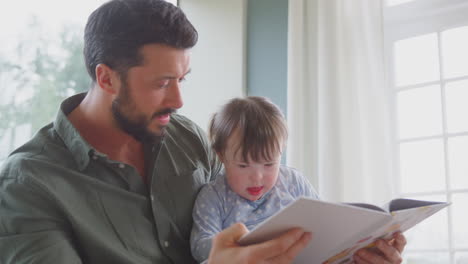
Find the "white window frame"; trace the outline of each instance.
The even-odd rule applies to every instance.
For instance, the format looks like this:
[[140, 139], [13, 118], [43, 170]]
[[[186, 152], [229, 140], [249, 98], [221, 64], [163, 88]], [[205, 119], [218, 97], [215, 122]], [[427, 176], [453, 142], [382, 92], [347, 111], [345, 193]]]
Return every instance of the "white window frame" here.
[[[447, 128], [444, 98], [445, 83], [449, 81], [463, 80], [467, 80], [468, 77], [453, 78], [449, 79], [442, 79], [443, 67], [441, 55], [441, 48], [440, 41], [442, 32], [449, 29], [468, 25], [468, 1], [464, 0], [417, 0], [399, 5], [391, 6], [386, 6], [385, 0], [383, 0], [384, 26], [385, 37], [384, 42], [388, 89], [391, 102], [392, 123], [394, 124], [393, 135], [394, 141], [395, 180], [399, 190], [400, 183], [398, 182], [400, 178], [399, 171], [399, 143], [410, 142], [432, 138], [443, 139], [444, 147], [446, 186], [445, 191], [440, 192], [412, 193], [398, 193], [402, 196], [408, 197], [416, 195], [445, 195], [448, 202], [451, 202], [453, 193], [468, 193], [468, 189], [451, 189], [449, 180], [448, 157], [448, 152], [447, 145], [448, 139], [457, 136], [467, 136], [468, 132], [462, 133], [447, 133]], [[443, 131], [441, 135], [403, 140], [398, 139], [397, 109], [396, 105], [397, 95], [399, 91], [433, 84], [441, 85], [442, 89], [442, 107]], [[397, 89], [394, 80], [394, 69], [393, 45], [396, 41], [412, 37], [433, 33], [437, 32], [439, 43], [440, 80], [416, 85], [412, 85]], [[455, 252], [468, 252], [468, 248], [454, 248], [453, 241], [452, 214], [450, 206], [448, 209], [448, 237], [449, 241], [448, 250], [450, 257], [450, 263], [455, 264]], [[424, 252], [424, 250], [415, 250], [411, 252]]]

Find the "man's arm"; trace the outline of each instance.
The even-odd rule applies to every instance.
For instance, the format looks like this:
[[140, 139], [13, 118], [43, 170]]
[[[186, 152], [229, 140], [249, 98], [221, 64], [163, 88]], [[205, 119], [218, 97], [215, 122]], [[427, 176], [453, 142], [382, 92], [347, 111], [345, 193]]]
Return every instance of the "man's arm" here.
[[71, 242], [70, 235], [66, 230], [64, 224], [65, 219], [62, 219], [51, 200], [38, 187], [23, 179], [11, 178], [4, 174], [0, 176], [0, 263], [5, 264], [38, 263], [48, 264], [61, 263], [80, 264], [82, 262]]

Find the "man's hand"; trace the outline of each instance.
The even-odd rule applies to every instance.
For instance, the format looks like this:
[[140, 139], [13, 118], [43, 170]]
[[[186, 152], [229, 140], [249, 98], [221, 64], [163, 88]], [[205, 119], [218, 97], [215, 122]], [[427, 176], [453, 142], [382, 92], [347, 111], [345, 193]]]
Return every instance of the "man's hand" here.
[[406, 244], [406, 240], [404, 236], [400, 233], [395, 233], [391, 239], [385, 240], [381, 239], [376, 242], [376, 249], [379, 250], [364, 249], [358, 250], [354, 256], [354, 262], [357, 264], [397, 264], [402, 263], [402, 259], [401, 254]]
[[258, 244], [247, 246], [241, 246], [236, 242], [248, 231], [244, 224], [237, 223], [217, 234], [213, 239], [212, 247], [208, 261], [209, 264], [226, 263], [279, 263], [291, 263], [301, 250], [306, 247], [311, 238], [311, 234], [303, 231], [297, 228], [291, 230], [277, 238]]

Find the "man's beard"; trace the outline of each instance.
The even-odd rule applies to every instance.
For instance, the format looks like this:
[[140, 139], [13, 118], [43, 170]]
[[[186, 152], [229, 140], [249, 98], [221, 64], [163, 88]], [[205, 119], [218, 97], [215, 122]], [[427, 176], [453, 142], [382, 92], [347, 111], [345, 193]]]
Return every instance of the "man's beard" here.
[[124, 82], [122, 87], [121, 92], [117, 97], [112, 103], [112, 110], [113, 116], [118, 126], [126, 133], [130, 135], [140, 142], [151, 143], [156, 143], [162, 140], [165, 133], [165, 127], [163, 126], [160, 127], [160, 132], [153, 132], [148, 129], [149, 125], [153, 119], [160, 115], [174, 113], [175, 109], [167, 108], [155, 113], [148, 120], [144, 115], [140, 115], [133, 119], [128, 115], [129, 109], [134, 109], [135, 104], [131, 99], [129, 94], [127, 85]]

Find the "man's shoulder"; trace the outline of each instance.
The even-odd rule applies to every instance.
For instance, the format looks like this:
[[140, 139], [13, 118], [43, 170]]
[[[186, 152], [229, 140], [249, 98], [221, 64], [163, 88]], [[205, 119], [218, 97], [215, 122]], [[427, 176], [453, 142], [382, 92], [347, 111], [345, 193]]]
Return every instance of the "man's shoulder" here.
[[14, 180], [15, 182], [22, 181], [26, 178], [27, 175], [31, 175], [33, 173], [27, 173], [36, 170], [40, 170], [39, 166], [37, 166], [37, 162], [41, 160], [37, 158], [41, 155], [41, 149], [38, 148], [33, 150], [27, 151], [22, 151], [20, 146], [20, 148], [14, 151], [4, 162], [0, 170], [0, 181], [5, 180]]
[[206, 184], [205, 185], [206, 188], [214, 190], [218, 192], [227, 192], [229, 188], [226, 178], [225, 171], [221, 170], [220, 172], [214, 180]]
[[13, 151], [4, 162], [0, 170], [0, 178], [7, 177], [12, 178], [27, 175], [29, 172], [41, 170], [44, 164], [63, 164], [67, 155], [67, 151], [64, 147], [59, 138], [55, 135], [51, 123], [40, 130], [28, 141]]
[[221, 163], [219, 163], [217, 158], [211, 147], [205, 132], [194, 122], [187, 117], [177, 114], [172, 114], [170, 123], [168, 124], [164, 138], [164, 142], [163, 147], [170, 152], [172, 158], [180, 158], [179, 162], [189, 164], [189, 166], [195, 165], [199, 167], [203, 167], [205, 174], [209, 179], [210, 181], [213, 180], [221, 169]]
[[178, 142], [179, 144], [183, 144], [187, 146], [198, 147], [202, 146], [203, 148], [207, 148], [209, 145], [209, 143], [205, 133], [195, 122], [186, 117], [182, 115], [176, 114], [171, 114], [171, 121], [167, 127], [167, 136], [174, 141]]
[[173, 130], [177, 130], [184, 129], [190, 131], [197, 131], [202, 129], [193, 121], [187, 117], [179, 114], [172, 114], [171, 117], [171, 121], [168, 126], [169, 129]]

